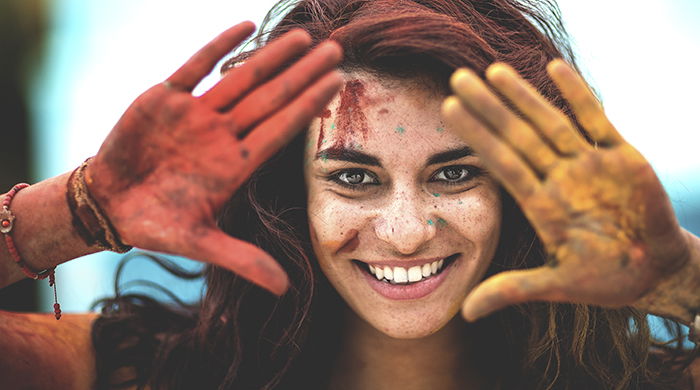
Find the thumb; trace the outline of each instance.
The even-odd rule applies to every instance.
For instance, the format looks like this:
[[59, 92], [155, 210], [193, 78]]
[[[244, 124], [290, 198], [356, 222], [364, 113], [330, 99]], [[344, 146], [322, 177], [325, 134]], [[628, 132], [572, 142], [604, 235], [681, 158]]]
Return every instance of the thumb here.
[[283, 294], [288, 289], [289, 281], [286, 273], [280, 265], [267, 252], [252, 244], [232, 237], [220, 230], [213, 228], [205, 230], [204, 234], [196, 238], [197, 244], [192, 249], [192, 253], [184, 254], [188, 257], [228, 269], [278, 296]]
[[462, 306], [462, 315], [468, 321], [474, 321], [489, 314], [510, 305], [531, 301], [562, 301], [564, 298], [559, 287], [555, 271], [548, 267], [539, 267], [534, 269], [509, 271], [499, 273], [480, 283], [467, 297]]

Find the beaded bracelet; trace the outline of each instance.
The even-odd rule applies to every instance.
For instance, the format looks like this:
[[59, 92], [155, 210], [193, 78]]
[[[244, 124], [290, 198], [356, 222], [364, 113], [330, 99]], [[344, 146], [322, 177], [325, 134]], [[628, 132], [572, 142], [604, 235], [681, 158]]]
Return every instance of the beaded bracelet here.
[[14, 243], [11, 233], [16, 218], [10, 210], [10, 205], [14, 196], [22, 189], [30, 185], [26, 183], [21, 183], [15, 185], [6, 195], [2, 203], [2, 210], [0, 210], [0, 231], [4, 236], [8, 250], [12, 258], [26, 276], [33, 279], [49, 279], [49, 286], [53, 287], [54, 295], [54, 313], [57, 320], [61, 318], [61, 312], [60, 305], [57, 300], [57, 296], [55, 278], [55, 267], [37, 272], [32, 269], [21, 257]]

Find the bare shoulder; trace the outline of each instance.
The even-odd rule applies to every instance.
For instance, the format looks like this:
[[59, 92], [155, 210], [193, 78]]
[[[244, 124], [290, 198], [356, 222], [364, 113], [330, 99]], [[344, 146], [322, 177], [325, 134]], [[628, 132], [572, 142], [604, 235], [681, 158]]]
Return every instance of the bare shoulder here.
[[0, 311], [0, 366], [0, 378], [3, 378], [3, 389], [9, 389], [90, 389], [94, 387], [95, 375], [94, 351], [91, 338], [91, 325], [98, 315], [94, 313], [78, 314], [65, 314], [58, 322], [51, 314], [19, 313]]

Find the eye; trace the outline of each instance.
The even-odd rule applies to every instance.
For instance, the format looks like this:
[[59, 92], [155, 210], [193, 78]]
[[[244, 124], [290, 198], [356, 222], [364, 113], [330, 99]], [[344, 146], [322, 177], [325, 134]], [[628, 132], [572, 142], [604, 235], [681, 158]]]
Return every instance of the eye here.
[[441, 169], [432, 177], [432, 181], [442, 181], [450, 183], [456, 183], [464, 181], [471, 177], [469, 176], [474, 176], [476, 172], [472, 173], [470, 167], [464, 166], [449, 166]]
[[360, 189], [367, 185], [375, 185], [379, 183], [376, 177], [370, 173], [362, 169], [347, 169], [332, 173], [329, 177], [329, 179], [343, 186], [354, 189]]

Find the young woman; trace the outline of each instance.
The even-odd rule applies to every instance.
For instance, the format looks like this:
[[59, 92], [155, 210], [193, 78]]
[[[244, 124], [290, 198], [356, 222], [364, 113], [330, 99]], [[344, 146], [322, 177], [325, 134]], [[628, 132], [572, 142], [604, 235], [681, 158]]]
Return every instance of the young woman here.
[[[223, 388], [443, 389], [470, 388], [585, 389], [694, 388], [690, 366], [695, 353], [654, 343], [644, 316], [651, 312], [689, 324], [700, 304], [697, 239], [678, 226], [665, 193], [648, 164], [612, 127], [585, 83], [561, 58], [574, 62], [553, 5], [547, 2], [435, 0], [305, 0], [278, 5], [270, 15], [282, 17], [258, 41], [271, 44], [229, 60], [221, 82], [199, 100], [188, 95], [195, 83], [252, 28], [243, 23], [221, 36], [163, 84], [147, 92], [129, 109], [83, 172], [22, 189], [10, 203], [18, 222], [11, 234], [28, 266], [40, 270], [96, 248], [84, 246], [70, 220], [87, 230], [88, 243], [96, 234], [70, 200], [86, 198], [63, 189], [83, 173], [98, 225], [117, 234], [100, 240], [114, 250], [121, 244], [188, 256], [208, 263], [206, 297], [195, 307], [169, 307], [142, 296], [119, 296], [106, 302], [100, 316], [67, 316], [57, 323], [34, 315], [3, 314], [4, 346], [13, 352], [1, 365], [23, 371], [12, 384], [27, 387], [35, 380], [70, 387]], [[26, 206], [40, 195], [56, 208], [57, 225], [47, 225], [46, 216]], [[2, 274], [6, 284], [18, 278], [17, 265], [6, 255]], [[342, 88], [336, 74], [329, 71], [340, 61]], [[307, 46], [317, 47], [294, 63]], [[307, 130], [292, 139], [293, 131], [306, 126]], [[37, 362], [18, 368], [17, 360]], [[251, 281], [279, 295], [254, 287]]]

